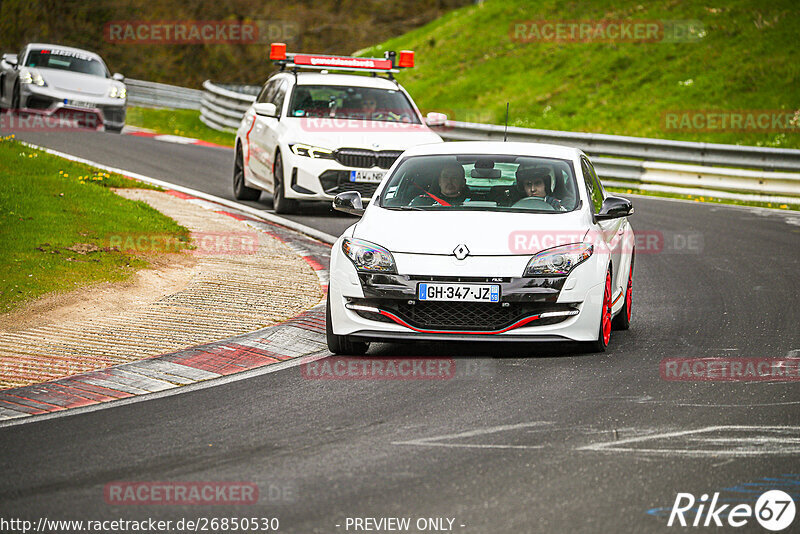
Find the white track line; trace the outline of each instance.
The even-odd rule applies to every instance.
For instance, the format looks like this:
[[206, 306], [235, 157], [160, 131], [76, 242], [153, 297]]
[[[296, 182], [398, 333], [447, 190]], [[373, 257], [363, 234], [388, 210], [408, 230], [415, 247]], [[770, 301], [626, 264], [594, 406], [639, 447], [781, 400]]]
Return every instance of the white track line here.
[[327, 351], [321, 351], [316, 353], [283, 361], [279, 363], [270, 364], [257, 368], [199, 382], [189, 385], [177, 387], [157, 392], [143, 394], [112, 401], [102, 402], [84, 407], [72, 408], [44, 414], [28, 416], [10, 420], [0, 421], [0, 428], [39, 422], [46, 420], [93, 412], [171, 396], [214, 387], [279, 371], [291, 368], [330, 356]]

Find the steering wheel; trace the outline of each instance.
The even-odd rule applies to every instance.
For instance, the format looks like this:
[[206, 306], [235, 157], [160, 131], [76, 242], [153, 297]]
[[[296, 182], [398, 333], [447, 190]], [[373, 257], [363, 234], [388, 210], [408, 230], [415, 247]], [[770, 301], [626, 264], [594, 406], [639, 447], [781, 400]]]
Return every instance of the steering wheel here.
[[522, 208], [540, 211], [556, 211], [555, 208], [542, 198], [538, 197], [525, 197], [515, 203], [510, 207], [515, 208]]

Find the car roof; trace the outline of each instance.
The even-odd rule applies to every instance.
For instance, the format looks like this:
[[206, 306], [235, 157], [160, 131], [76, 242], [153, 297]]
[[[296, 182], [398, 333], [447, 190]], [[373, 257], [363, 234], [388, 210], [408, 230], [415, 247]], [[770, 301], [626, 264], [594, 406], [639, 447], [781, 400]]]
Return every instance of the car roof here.
[[[296, 74], [296, 85], [327, 85], [344, 86], [363, 87], [396, 90], [399, 88], [398, 84], [384, 77], [344, 74], [324, 74], [316, 72], [300, 72]], [[278, 73], [291, 79], [295, 77], [293, 73], [288, 72]]]
[[565, 159], [574, 159], [580, 156], [583, 152], [577, 148], [565, 146], [540, 143], [489, 141], [459, 141], [420, 145], [409, 149], [405, 152], [403, 156], [464, 154], [509, 155], [516, 155]]
[[26, 48], [33, 49], [56, 49], [79, 53], [94, 57], [94, 58], [101, 59], [101, 57], [96, 53], [82, 49], [66, 46], [54, 44], [42, 43], [29, 43]]

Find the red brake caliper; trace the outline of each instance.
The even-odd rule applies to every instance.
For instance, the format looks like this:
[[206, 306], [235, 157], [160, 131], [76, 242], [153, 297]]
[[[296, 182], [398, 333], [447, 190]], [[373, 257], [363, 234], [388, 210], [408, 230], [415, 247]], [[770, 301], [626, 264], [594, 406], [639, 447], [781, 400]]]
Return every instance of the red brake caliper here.
[[604, 342], [607, 346], [610, 340], [611, 326], [611, 279], [610, 274], [607, 274], [603, 303], [602, 322], [602, 330]]
[[630, 322], [631, 316], [632, 294], [632, 286], [633, 266], [633, 262], [631, 262], [630, 272], [626, 296], [626, 301], [627, 317]]

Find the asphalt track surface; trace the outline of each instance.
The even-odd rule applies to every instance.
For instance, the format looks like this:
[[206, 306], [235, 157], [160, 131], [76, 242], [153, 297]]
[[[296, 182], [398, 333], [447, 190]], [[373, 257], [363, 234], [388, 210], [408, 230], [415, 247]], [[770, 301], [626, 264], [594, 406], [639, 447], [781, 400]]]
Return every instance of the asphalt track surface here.
[[[97, 411], [0, 429], [0, 518], [62, 519], [278, 517], [281, 532], [346, 532], [346, 517], [374, 517], [452, 518], [454, 532], [667, 532], [667, 516], [678, 492], [721, 494], [721, 499], [752, 504], [760, 492], [772, 486], [790, 492], [800, 504], [800, 385], [796, 382], [687, 382], [662, 380], [659, 366], [664, 358], [725, 357], [782, 358], [799, 349], [800, 215], [639, 198], [631, 221], [637, 231], [660, 231], [673, 243], [695, 235], [695, 249], [637, 255], [632, 330], [613, 333], [609, 352], [596, 356], [571, 345], [473, 344], [376, 345], [369, 356], [454, 358], [465, 371], [450, 380], [309, 380], [295, 367], [197, 391]], [[89, 138], [26, 134], [23, 139], [107, 164], [230, 198], [230, 152], [114, 135], [86, 134]], [[104, 500], [103, 486], [112, 481], [166, 481], [170, 480], [255, 482], [262, 491], [258, 504], [247, 506], [110, 506]], [[352, 220], [321, 211], [299, 220], [334, 234]], [[742, 531], [764, 532], [752, 519]]]

